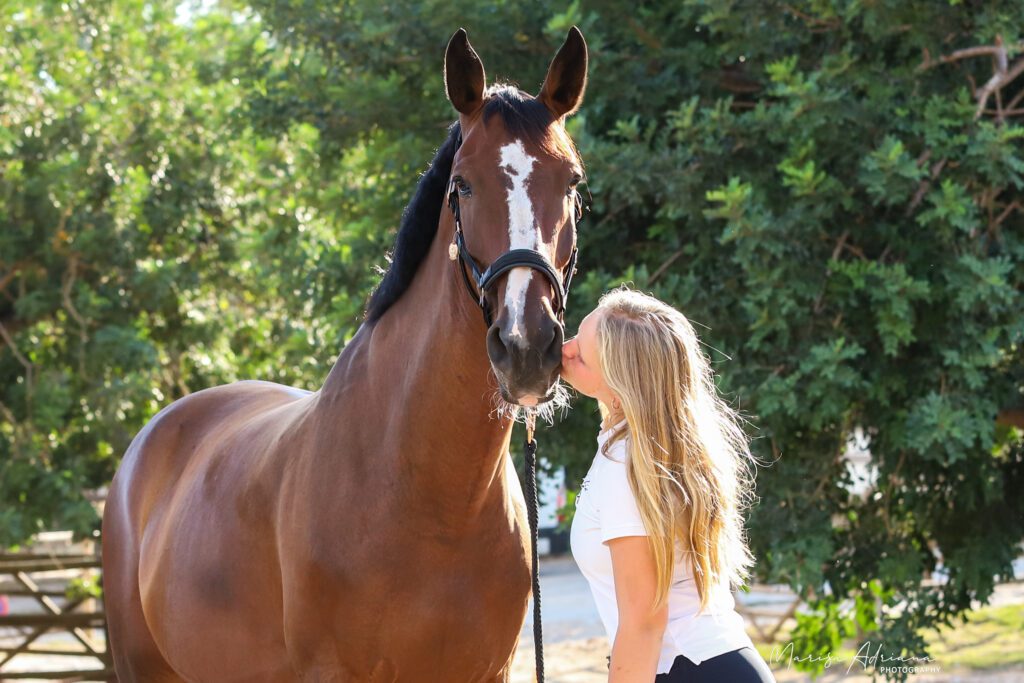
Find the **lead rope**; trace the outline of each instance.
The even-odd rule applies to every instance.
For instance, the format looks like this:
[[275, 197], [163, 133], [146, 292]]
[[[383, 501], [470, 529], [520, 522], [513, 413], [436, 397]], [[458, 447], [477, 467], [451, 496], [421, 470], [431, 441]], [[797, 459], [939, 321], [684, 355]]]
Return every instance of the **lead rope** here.
[[531, 531], [533, 596], [534, 612], [533, 617], [537, 683], [544, 683], [543, 648], [541, 616], [541, 599], [539, 579], [539, 563], [537, 550], [538, 536], [538, 510], [536, 482], [536, 453], [537, 445], [534, 439], [535, 415], [531, 414], [526, 417], [526, 439], [524, 448], [527, 467], [526, 481], [527, 489], [528, 517]]

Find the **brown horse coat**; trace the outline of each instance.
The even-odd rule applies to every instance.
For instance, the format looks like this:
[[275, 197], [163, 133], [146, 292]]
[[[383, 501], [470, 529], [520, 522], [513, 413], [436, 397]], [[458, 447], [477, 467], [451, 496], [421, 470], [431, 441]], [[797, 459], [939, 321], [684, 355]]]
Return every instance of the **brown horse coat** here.
[[[321, 389], [312, 393], [266, 382], [246, 381], [196, 392], [164, 408], [134, 439], [111, 486], [103, 521], [104, 586], [112, 650], [121, 681], [506, 681], [531, 592], [529, 536], [522, 493], [508, 453], [512, 422], [494, 415], [493, 397], [499, 387], [484, 341], [488, 332], [447, 252], [454, 226], [447, 211], [408, 285], [380, 316], [364, 323], [339, 357]], [[473, 149], [476, 164], [498, 163], [497, 150], [514, 138], [499, 116], [485, 120], [482, 64], [476, 105], [453, 95], [460, 72], [448, 64], [448, 94], [459, 109], [464, 151]], [[582, 95], [587, 59], [581, 36], [574, 29], [553, 65], [539, 99], [552, 111], [550, 135], [561, 135], [561, 111], [544, 92], [566, 98], [563, 71], [578, 81], [571, 109]], [[509, 247], [502, 220], [489, 227], [463, 219], [471, 246], [485, 264]], [[563, 267], [575, 229], [555, 222], [540, 229], [555, 267]], [[550, 311], [550, 289], [539, 276], [529, 283], [525, 328]], [[531, 189], [536, 215], [562, 215], [553, 204], [566, 190], [539, 184]], [[567, 163], [530, 144], [529, 150], [554, 178]], [[475, 52], [455, 34], [447, 59], [471, 64]], [[500, 288], [494, 310], [503, 312], [495, 326], [510, 325]], [[577, 62], [558, 65], [568, 47]], [[557, 367], [534, 370], [557, 377]]]

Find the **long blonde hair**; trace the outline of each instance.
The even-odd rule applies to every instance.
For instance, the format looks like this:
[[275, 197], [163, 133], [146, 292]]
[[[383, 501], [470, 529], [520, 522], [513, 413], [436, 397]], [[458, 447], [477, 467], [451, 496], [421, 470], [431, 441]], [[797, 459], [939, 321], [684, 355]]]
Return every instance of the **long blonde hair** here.
[[597, 324], [598, 362], [607, 384], [620, 401], [628, 427], [608, 439], [606, 446], [628, 435], [627, 476], [651, 543], [657, 570], [656, 610], [666, 602], [675, 571], [677, 541], [690, 565], [703, 611], [710, 599], [712, 588], [725, 579], [731, 587], [745, 584], [754, 561], [748, 547], [743, 527], [743, 512], [753, 497], [753, 477], [747, 465], [753, 459], [737, 413], [718, 396], [708, 358], [702, 353], [694, 328], [682, 313], [652, 296], [623, 287], [604, 294], [597, 308], [603, 312]]

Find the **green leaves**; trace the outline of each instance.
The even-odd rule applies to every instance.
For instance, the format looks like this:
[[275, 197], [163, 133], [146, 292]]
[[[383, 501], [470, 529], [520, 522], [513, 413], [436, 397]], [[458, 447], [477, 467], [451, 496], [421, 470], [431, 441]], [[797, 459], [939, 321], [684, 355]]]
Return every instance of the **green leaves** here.
[[716, 203], [721, 205], [704, 211], [706, 217], [727, 219], [731, 224], [722, 234], [721, 240], [724, 244], [740, 237], [741, 223], [752, 195], [752, 186], [748, 183], [743, 183], [738, 177], [730, 177], [728, 185], [707, 191], [705, 197], [709, 203]]
[[919, 452], [922, 458], [943, 463], [953, 463], [967, 458], [981, 446], [990, 442], [994, 426], [990, 417], [977, 409], [966, 397], [945, 395], [931, 392], [911, 408], [907, 419], [906, 432], [908, 440]]
[[[840, 3], [822, 0], [782, 9], [737, 2], [648, 5], [574, 2], [564, 9], [537, 2], [464, 6], [438, 2], [316, 4], [298, 0], [226, 1], [176, 23], [177, 3], [67, 1], [0, 8], [0, 321], [15, 343], [0, 343], [0, 499], [0, 544], [16, 543], [42, 526], [67, 525], [87, 533], [98, 521], [80, 491], [106, 484], [130, 439], [153, 413], [185, 392], [236, 379], [268, 379], [315, 389], [357, 326], [404, 207], [454, 112], [444, 97], [441, 69], [445, 40], [465, 25], [492, 74], [535, 92], [568, 25], [580, 25], [592, 50], [584, 109], [567, 123], [586, 161], [590, 209], [578, 232], [580, 263], [568, 314], [569, 335], [605, 290], [625, 280], [676, 305], [696, 325], [724, 396], [749, 417], [753, 451], [773, 465], [757, 472], [759, 502], [749, 519], [759, 578], [787, 581], [818, 600], [797, 629], [802, 655], [826, 650], [858, 627], [913, 649], [920, 627], [965, 609], [964, 595], [984, 594], [1023, 534], [1021, 431], [993, 425], [999, 410], [1020, 408], [1024, 302], [1021, 118], [976, 117], [973, 92], [991, 76], [988, 56], [920, 69], [922, 59], [1020, 34], [1020, 3]], [[543, 449], [578, 483], [593, 458], [594, 405], [584, 399], [555, 429], [542, 428]], [[862, 498], [849, 494], [843, 453], [859, 432], [879, 473]], [[935, 561], [930, 546], [942, 551], [951, 576], [944, 602], [930, 603], [919, 582]], [[874, 608], [910, 601], [902, 614]]]
[[795, 164], [789, 160], [785, 160], [777, 166], [783, 174], [783, 185], [793, 189], [793, 194], [798, 197], [814, 195], [819, 187], [826, 181], [828, 175], [816, 169], [814, 160], [809, 160], [800, 165]]
[[901, 346], [905, 346], [916, 340], [915, 329], [916, 320], [915, 302], [929, 302], [931, 289], [927, 282], [910, 277], [904, 264], [897, 263], [891, 266], [869, 261], [831, 261], [828, 266], [832, 276], [829, 285], [829, 292], [856, 306], [860, 301], [870, 307], [875, 323], [875, 330], [886, 355], [896, 356]]
[[824, 599], [811, 602], [808, 612], [795, 614], [796, 626], [790, 635], [794, 651], [806, 659], [801, 664], [800, 669], [815, 674], [823, 673], [827, 667], [838, 666], [836, 660], [839, 647], [843, 641], [855, 635], [856, 631], [856, 621], [833, 600]]
[[767, 65], [765, 70], [774, 86], [772, 94], [781, 97], [806, 95], [813, 87], [813, 83], [808, 82], [804, 76], [798, 69], [798, 55], [790, 55]]
[[959, 256], [949, 269], [946, 275], [951, 299], [959, 313], [983, 312], [990, 315], [1009, 312], [1020, 305], [1019, 294], [1012, 285], [1014, 264], [1009, 256], [1001, 256], [989, 258], [981, 258], [974, 254], [968, 253]]
[[[0, 70], [6, 83], [0, 117], [5, 122], [0, 149], [0, 322], [11, 341], [0, 344], [0, 454], [2, 499], [20, 502], [4, 513], [0, 544], [17, 543], [43, 526], [60, 525], [86, 533], [99, 525], [96, 513], [82, 492], [107, 483], [131, 436], [169, 399], [186, 391], [191, 380], [181, 376], [182, 358], [194, 346], [216, 346], [226, 328], [191, 324], [212, 291], [231, 287], [217, 261], [229, 251], [220, 247], [233, 197], [242, 194], [233, 174], [251, 161], [231, 151], [232, 165], [217, 150], [240, 98], [239, 88], [220, 82], [201, 82], [195, 77], [204, 59], [220, 60], [228, 43], [245, 40], [253, 28], [228, 22], [197, 29], [174, 25], [168, 6], [127, 2], [97, 4], [73, 2], [0, 9]], [[208, 375], [192, 386], [216, 382]]]
[[948, 226], [967, 232], [978, 228], [979, 224], [975, 205], [965, 188], [950, 179], [944, 179], [938, 191], [934, 190], [928, 194], [928, 200], [932, 208], [923, 212], [917, 217], [917, 221], [920, 225], [939, 230]]
[[880, 146], [864, 157], [858, 179], [865, 188], [875, 205], [890, 206], [904, 205], [910, 200], [920, 181], [925, 176], [925, 170], [909, 154], [902, 141], [891, 135], [885, 137]]

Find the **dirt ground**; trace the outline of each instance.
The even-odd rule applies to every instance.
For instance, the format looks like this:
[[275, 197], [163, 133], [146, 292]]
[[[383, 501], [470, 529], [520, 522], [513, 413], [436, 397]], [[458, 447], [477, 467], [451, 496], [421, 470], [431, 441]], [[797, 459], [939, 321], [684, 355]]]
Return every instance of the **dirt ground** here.
[[[546, 682], [551, 683], [606, 683], [608, 675], [606, 660], [610, 647], [597, 614], [589, 588], [570, 557], [549, 557], [542, 560], [541, 574], [544, 620]], [[917, 673], [910, 676], [910, 683], [953, 683], [975, 681], [990, 683], [1024, 683], [1024, 667], [995, 671], [976, 672], [943, 667], [940, 660], [938, 673]], [[528, 611], [513, 664], [512, 683], [535, 683], [535, 670], [532, 628], [532, 611]], [[94, 668], [97, 663], [89, 658], [37, 656], [18, 660], [17, 669], [30, 670]], [[864, 683], [873, 680], [861, 672], [859, 664], [850, 669], [848, 662], [839, 662], [817, 681], [825, 683]], [[991, 601], [991, 605], [1020, 605], [1024, 610], [1024, 581], [1000, 585]], [[772, 666], [778, 683], [805, 683], [813, 680], [807, 675], [789, 668], [784, 660]], [[65, 634], [51, 634], [38, 641], [37, 646], [65, 649], [78, 646]], [[767, 602], [773, 599], [772, 594], [763, 594], [757, 598]], [[784, 600], [779, 608], [784, 610]]]
[[[545, 679], [547, 683], [607, 683], [608, 672], [605, 658], [610, 652], [605, 636], [553, 643], [544, 647], [545, 657]], [[1008, 670], [979, 673], [966, 671], [943, 671], [936, 674], [922, 673], [911, 675], [908, 680], [912, 683], [966, 683], [970, 682], [999, 683], [1024, 683], [1024, 668], [1015, 668]], [[514, 660], [512, 683], [534, 683], [536, 679], [534, 651], [531, 638], [529, 643], [521, 643]], [[873, 680], [870, 676], [857, 673], [859, 666], [847, 674], [847, 664], [841, 664], [817, 680], [816, 683], [867, 683]], [[787, 670], [784, 663], [780, 668], [773, 667], [778, 683], [802, 683], [814, 680], [809, 676], [791, 669]]]

